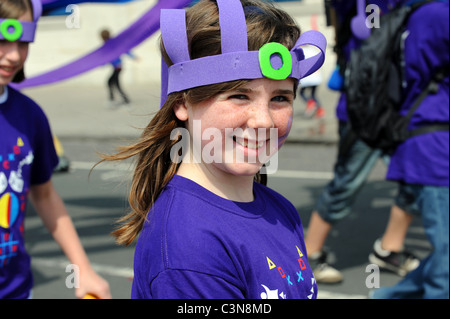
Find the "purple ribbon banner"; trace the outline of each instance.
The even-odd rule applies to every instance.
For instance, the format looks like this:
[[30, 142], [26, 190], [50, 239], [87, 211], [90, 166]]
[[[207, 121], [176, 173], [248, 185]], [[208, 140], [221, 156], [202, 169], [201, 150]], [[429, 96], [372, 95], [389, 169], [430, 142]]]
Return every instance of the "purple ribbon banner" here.
[[[155, 33], [160, 27], [160, 13], [161, 9], [180, 9], [188, 6], [191, 0], [159, 0], [158, 3], [131, 25], [114, 38], [106, 42], [104, 45], [88, 54], [68, 64], [50, 71], [27, 79], [20, 83], [10, 83], [14, 88], [19, 89], [40, 86], [62, 81], [76, 76], [89, 71], [97, 67], [108, 63], [128, 52]], [[54, 2], [56, 0], [42, 0], [43, 4]]]

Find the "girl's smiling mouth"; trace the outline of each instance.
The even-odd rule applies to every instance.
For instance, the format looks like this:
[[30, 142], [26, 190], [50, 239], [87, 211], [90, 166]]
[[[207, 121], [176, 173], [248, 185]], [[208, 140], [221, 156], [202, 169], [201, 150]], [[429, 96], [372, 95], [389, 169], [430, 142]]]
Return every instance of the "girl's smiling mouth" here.
[[264, 147], [267, 143], [267, 140], [259, 141], [254, 140], [250, 140], [246, 138], [242, 138], [234, 136], [233, 139], [235, 143], [249, 149], [260, 149]]
[[1, 75], [9, 77], [10, 76], [14, 75], [17, 68], [13, 66], [0, 65], [0, 69]]

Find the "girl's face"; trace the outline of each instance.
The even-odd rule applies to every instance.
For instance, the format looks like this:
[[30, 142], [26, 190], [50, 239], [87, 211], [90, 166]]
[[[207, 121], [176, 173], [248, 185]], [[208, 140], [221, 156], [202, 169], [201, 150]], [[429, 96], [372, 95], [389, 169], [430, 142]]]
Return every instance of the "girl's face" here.
[[278, 151], [289, 133], [292, 124], [294, 92], [294, 81], [290, 79], [278, 81], [263, 78], [250, 81], [242, 88], [217, 95], [213, 98], [194, 106], [188, 104], [175, 107], [175, 113], [180, 120], [187, 121], [188, 130], [193, 140], [193, 148], [198, 160], [201, 156], [201, 161], [197, 161], [211, 172], [253, 177], [268, 160], [272, 156]]
[[[5, 40], [0, 40], [0, 88], [2, 89], [4, 85], [9, 84], [13, 79], [16, 73], [21, 69], [22, 69], [28, 54], [28, 48], [29, 46], [27, 42], [20, 42], [18, 41], [12, 42]], [[32, 21], [32, 16], [30, 11], [21, 16], [18, 20], [25, 21]]]

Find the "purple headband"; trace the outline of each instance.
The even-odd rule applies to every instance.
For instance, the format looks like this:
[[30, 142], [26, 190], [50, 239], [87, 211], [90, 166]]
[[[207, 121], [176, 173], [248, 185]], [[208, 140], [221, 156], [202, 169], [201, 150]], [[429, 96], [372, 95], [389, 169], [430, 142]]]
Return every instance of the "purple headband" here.
[[[239, 0], [217, 0], [222, 43], [222, 54], [204, 57], [193, 60], [190, 59], [186, 29], [186, 10], [174, 9], [161, 10], [161, 27], [162, 39], [167, 53], [174, 64], [169, 68], [163, 60], [162, 63], [161, 107], [169, 94], [201, 86], [243, 79], [256, 79], [265, 77], [270, 79], [281, 80], [291, 77], [299, 80], [315, 72], [323, 65], [325, 58], [325, 52], [327, 43], [325, 38], [320, 32], [310, 31], [303, 33], [291, 51], [279, 43], [269, 43], [265, 45], [258, 51], [248, 51], [247, 27], [244, 10]], [[301, 47], [305, 45], [312, 45], [321, 50], [318, 54], [306, 60]]]
[[32, 5], [33, 9], [33, 22], [24, 21], [20, 21], [16, 19], [0, 19], [0, 40], [7, 40], [12, 42], [16, 41], [25, 42], [33, 42], [35, 37], [35, 33], [37, 25], [37, 22], [40, 17], [42, 13], [42, 4], [40, 0], [31, 0]]

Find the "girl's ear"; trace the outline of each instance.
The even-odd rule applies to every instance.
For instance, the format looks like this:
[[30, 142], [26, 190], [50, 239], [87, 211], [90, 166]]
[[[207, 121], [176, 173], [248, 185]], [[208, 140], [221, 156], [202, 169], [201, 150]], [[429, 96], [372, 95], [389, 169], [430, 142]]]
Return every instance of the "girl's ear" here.
[[187, 107], [185, 103], [179, 103], [181, 104], [177, 104], [174, 108], [174, 112], [177, 118], [181, 121], [187, 121], [189, 117], [188, 115], [188, 111]]

